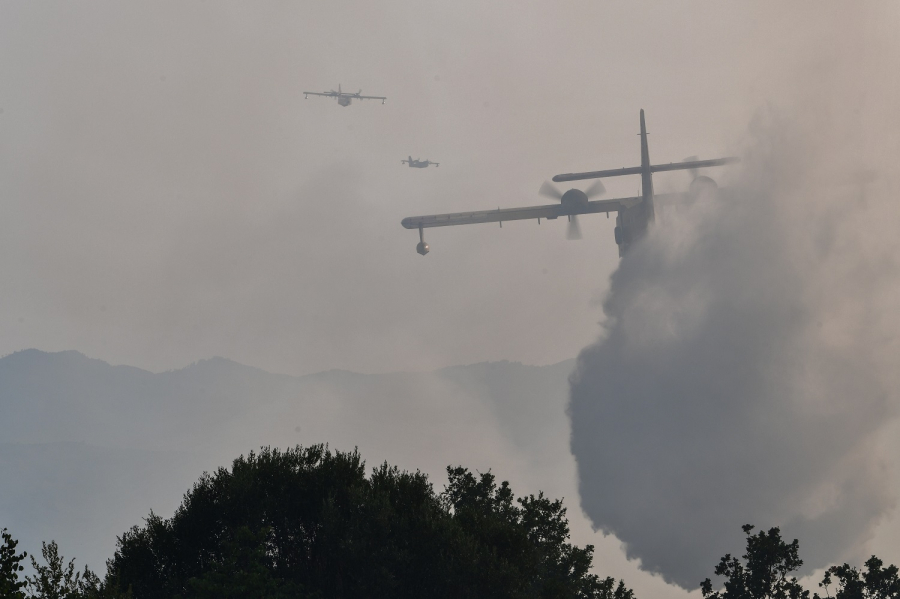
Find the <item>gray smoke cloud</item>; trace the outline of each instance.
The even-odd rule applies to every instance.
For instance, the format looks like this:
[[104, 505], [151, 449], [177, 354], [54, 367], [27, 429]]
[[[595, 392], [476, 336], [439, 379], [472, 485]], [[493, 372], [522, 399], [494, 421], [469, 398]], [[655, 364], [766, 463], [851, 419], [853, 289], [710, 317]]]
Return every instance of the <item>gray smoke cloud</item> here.
[[759, 112], [744, 142], [744, 161], [719, 197], [700, 198], [689, 208], [664, 210], [648, 239], [620, 262], [603, 305], [606, 317], [602, 339], [582, 352], [571, 380], [572, 451], [577, 458], [582, 506], [596, 528], [620, 538], [630, 558], [683, 588], [696, 588], [725, 552], [740, 553], [742, 523], [780, 527], [789, 538], [798, 538], [808, 571], [840, 559], [858, 558], [878, 522], [894, 505], [893, 486], [878, 435], [898, 405], [896, 375], [898, 277], [896, 179], [882, 164], [896, 163], [897, 147], [874, 142], [852, 103], [837, 106], [823, 99], [797, 112], [771, 108]]

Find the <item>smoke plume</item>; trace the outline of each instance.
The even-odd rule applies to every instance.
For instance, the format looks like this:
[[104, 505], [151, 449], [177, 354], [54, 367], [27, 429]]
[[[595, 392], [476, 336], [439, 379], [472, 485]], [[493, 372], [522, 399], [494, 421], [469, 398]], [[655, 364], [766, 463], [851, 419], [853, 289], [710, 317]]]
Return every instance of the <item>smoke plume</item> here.
[[[878, 434], [897, 404], [897, 381], [892, 372], [898, 353], [897, 207], [893, 205], [895, 182], [882, 164], [896, 160], [897, 148], [877, 154], [858, 117], [835, 123], [835, 107], [821, 104], [800, 114], [772, 108], [760, 111], [744, 141], [744, 159], [718, 197], [701, 198], [685, 209], [663, 208], [650, 235], [620, 262], [603, 305], [606, 317], [602, 339], [582, 352], [571, 380], [572, 449], [578, 463], [582, 506], [596, 528], [617, 536], [642, 567], [690, 590], [711, 573], [720, 556], [742, 548], [740, 525], [780, 526], [788, 538], [798, 538], [807, 570], [860, 555], [875, 526], [895, 503]], [[840, 106], [840, 111], [853, 116], [852, 106]]]

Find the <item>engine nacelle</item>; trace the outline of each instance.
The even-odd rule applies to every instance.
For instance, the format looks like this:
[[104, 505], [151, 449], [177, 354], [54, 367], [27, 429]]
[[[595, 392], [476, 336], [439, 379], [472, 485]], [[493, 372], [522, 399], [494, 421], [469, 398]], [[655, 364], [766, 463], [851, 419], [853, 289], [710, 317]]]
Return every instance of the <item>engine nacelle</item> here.
[[710, 193], [714, 193], [718, 188], [717, 184], [712, 178], [700, 175], [694, 178], [690, 185], [689, 192], [693, 197], [698, 197]]
[[423, 241], [421, 241], [416, 245], [416, 250], [420, 255], [425, 256], [430, 250], [429, 245]]
[[578, 213], [583, 209], [587, 208], [589, 200], [585, 192], [578, 189], [570, 189], [563, 194], [561, 198], [561, 203], [564, 209], [573, 213]]

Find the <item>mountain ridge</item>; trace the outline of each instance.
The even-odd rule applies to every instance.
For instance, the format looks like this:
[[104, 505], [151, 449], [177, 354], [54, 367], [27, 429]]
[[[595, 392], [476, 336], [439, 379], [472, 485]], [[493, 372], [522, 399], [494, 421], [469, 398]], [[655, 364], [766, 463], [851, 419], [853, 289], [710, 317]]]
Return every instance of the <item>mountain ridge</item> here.
[[387, 461], [402, 468], [427, 472], [438, 485], [448, 465], [462, 464], [482, 472], [490, 468], [522, 490], [570, 496], [574, 466], [568, 451], [569, 423], [564, 411], [568, 400], [568, 378], [575, 360], [540, 367], [505, 361], [452, 366], [429, 372], [359, 373], [337, 369], [297, 376], [272, 373], [220, 357], [201, 360], [180, 369], [156, 373], [126, 365], [113, 365], [73, 350], [52, 353], [29, 348], [0, 358], [0, 525], [10, 528], [30, 553], [39, 551], [41, 541], [58, 540], [62, 552], [98, 570], [114, 550], [116, 536], [146, 517], [151, 510], [165, 517], [173, 512], [182, 496], [202, 472], [229, 466], [234, 458], [263, 446], [282, 447], [323, 443], [344, 451], [358, 447], [369, 465]]
[[506, 360], [490, 360], [452, 365], [430, 370], [415, 371], [393, 370], [382, 372], [369, 373], [340, 368], [336, 368], [295, 375], [270, 371], [260, 367], [244, 364], [226, 357], [216, 355], [197, 360], [183, 367], [157, 372], [126, 364], [113, 364], [100, 358], [93, 358], [77, 350], [47, 351], [35, 348], [27, 348], [12, 352], [0, 357], [0, 368], [6, 363], [26, 357], [61, 357], [59, 358], [72, 357], [83, 362], [102, 365], [112, 368], [117, 368], [143, 372], [152, 375], [163, 375], [205, 368], [208, 364], [216, 365], [223, 364], [264, 373], [268, 375], [295, 378], [301, 378], [335, 372], [369, 376], [375, 376], [395, 374], [423, 374], [463, 369], [484, 365], [498, 365], [521, 366], [528, 368], [543, 368], [574, 364], [576, 359], [572, 358], [549, 364], [527, 364], [523, 362]]

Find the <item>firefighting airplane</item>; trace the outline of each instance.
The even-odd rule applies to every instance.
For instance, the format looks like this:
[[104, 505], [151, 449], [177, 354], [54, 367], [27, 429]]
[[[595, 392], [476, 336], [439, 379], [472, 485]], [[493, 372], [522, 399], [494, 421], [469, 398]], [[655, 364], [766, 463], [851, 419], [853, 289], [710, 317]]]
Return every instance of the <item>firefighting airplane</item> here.
[[401, 164], [408, 164], [412, 168], [426, 168], [431, 165], [439, 167], [439, 163], [430, 161], [429, 159], [423, 160], [413, 159], [410, 155], [407, 160], [401, 160]]
[[366, 99], [381, 99], [383, 105], [386, 101], [386, 97], [370, 96], [365, 96], [361, 95], [361, 89], [356, 93], [342, 92], [340, 84], [338, 91], [330, 91], [321, 93], [313, 92], [304, 92], [304, 98], [308, 99], [308, 95], [332, 97], [336, 98], [339, 105], [345, 107], [350, 105], [353, 99], [363, 100]]
[[[654, 200], [673, 201], [694, 197], [704, 190], [715, 190], [717, 186], [713, 179], [698, 174], [698, 169], [738, 162], [738, 158], [731, 157], [708, 160], [688, 159], [682, 162], [654, 165], [650, 163], [644, 112], [640, 110], [641, 165], [635, 167], [556, 175], [552, 181], [562, 182], [630, 175], [641, 175], [641, 196], [600, 200], [590, 200], [606, 191], [599, 180], [586, 191], [571, 189], [563, 193], [547, 181], [538, 192], [543, 196], [559, 200], [558, 204], [447, 214], [407, 217], [400, 222], [406, 229], [418, 229], [420, 240], [415, 249], [423, 257], [431, 249], [424, 239], [424, 228], [494, 222], [517, 220], [530, 219], [555, 219], [565, 215], [569, 222], [568, 239], [581, 239], [577, 216], [584, 214], [616, 212], [615, 240], [619, 248], [620, 257], [643, 236], [655, 218]], [[652, 173], [687, 169], [693, 176], [688, 193], [653, 194]]]

